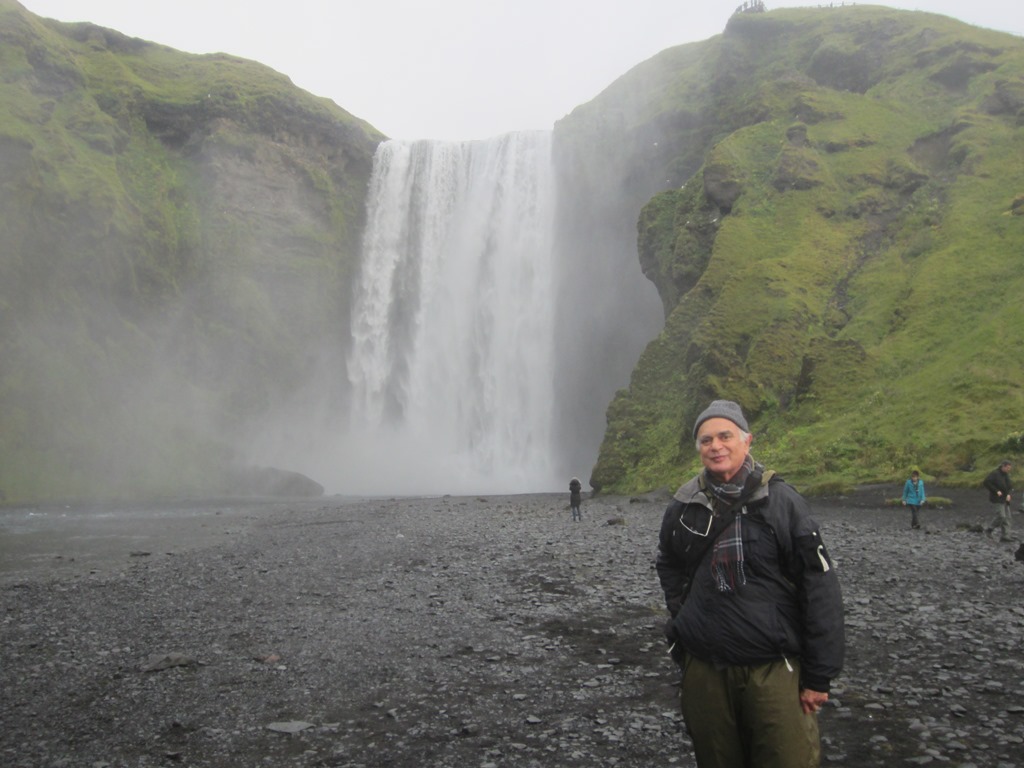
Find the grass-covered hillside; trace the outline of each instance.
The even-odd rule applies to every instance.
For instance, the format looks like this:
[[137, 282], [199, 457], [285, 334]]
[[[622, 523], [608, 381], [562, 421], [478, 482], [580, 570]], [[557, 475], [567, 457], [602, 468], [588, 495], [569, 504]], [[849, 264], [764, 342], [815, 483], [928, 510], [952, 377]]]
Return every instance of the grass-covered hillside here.
[[628, 74], [566, 122], [582, 124], [616, 108], [623, 136], [656, 136], [658, 146], [646, 156], [670, 183], [645, 206], [637, 228], [641, 263], [664, 299], [667, 323], [608, 410], [608, 429], [590, 483], [606, 493], [675, 486], [698, 466], [691, 433], [694, 416], [714, 397], [736, 399], [751, 417], [755, 455], [810, 492], [901, 479], [918, 467], [927, 479], [953, 485], [973, 485], [1003, 457], [1024, 458], [1024, 40], [928, 14], [858, 5], [737, 14], [718, 38], [666, 51]]
[[382, 136], [326, 99], [315, 98], [265, 66], [225, 55], [192, 56], [88, 24], [64, 24], [37, 18], [13, 0], [0, 0], [0, 489], [7, 501], [225, 492], [225, 468], [253, 416], [266, 417], [274, 403], [286, 401], [330, 363], [328, 351], [348, 323], [347, 284], [356, 260], [373, 151]]

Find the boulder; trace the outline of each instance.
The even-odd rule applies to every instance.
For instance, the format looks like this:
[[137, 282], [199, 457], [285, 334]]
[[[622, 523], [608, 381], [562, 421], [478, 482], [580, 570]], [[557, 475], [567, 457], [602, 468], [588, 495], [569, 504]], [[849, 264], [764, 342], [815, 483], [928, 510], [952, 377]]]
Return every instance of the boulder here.
[[228, 495], [235, 496], [308, 497], [318, 497], [323, 495], [325, 487], [301, 473], [269, 467], [246, 466], [236, 468], [230, 473]]

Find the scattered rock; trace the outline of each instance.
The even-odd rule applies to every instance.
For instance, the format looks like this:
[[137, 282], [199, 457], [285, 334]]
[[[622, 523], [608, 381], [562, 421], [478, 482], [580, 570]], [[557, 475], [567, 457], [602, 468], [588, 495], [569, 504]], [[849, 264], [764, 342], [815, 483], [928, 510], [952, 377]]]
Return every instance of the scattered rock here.
[[267, 729], [275, 732], [291, 734], [297, 733], [314, 727], [314, 724], [303, 721], [289, 721], [285, 722], [272, 722], [266, 726]]
[[[0, 587], [2, 763], [18, 768], [78, 764], [89, 766], [132, 765], [155, 759], [182, 765], [372, 766], [377, 765], [492, 765], [513, 768], [553, 765], [643, 766], [670, 763], [676, 768], [695, 767], [676, 702], [678, 673], [663, 650], [663, 602], [652, 567], [663, 504], [634, 503], [623, 526], [622, 499], [595, 497], [582, 523], [550, 513], [565, 501], [561, 494], [290, 503], [238, 536], [170, 558], [139, 558], [96, 573], [43, 572]], [[854, 494], [843, 500], [811, 502], [843, 584], [848, 642], [847, 665], [820, 717], [824, 765], [869, 767], [940, 764], [994, 768], [1018, 764], [1024, 723], [1024, 667], [1017, 652], [1024, 640], [1023, 574], [1010, 547], [968, 530], [989, 514], [984, 502], [921, 512], [932, 537], [913, 536], [902, 512]], [[183, 642], [206, 662], [201, 673], [126, 674], [200, 665], [196, 658], [176, 651], [151, 654], [139, 665], [139, 649], [180, 647]]]
[[193, 658], [177, 652], [172, 652], [168, 653], [159, 653], [149, 656], [140, 666], [140, 670], [144, 672], [149, 672], [160, 671], [174, 667], [185, 667], [198, 665], [199, 662]]

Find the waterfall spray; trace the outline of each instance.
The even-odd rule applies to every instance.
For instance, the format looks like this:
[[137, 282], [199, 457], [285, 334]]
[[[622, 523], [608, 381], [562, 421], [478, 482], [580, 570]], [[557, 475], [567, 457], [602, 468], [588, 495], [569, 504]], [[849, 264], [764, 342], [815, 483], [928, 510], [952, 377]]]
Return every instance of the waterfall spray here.
[[555, 392], [555, 274], [553, 254], [554, 190], [549, 132], [523, 132], [475, 142], [387, 141], [376, 152], [368, 205], [368, 220], [352, 318], [353, 337], [347, 367], [352, 396], [342, 487], [353, 493], [506, 493], [553, 490], [563, 484], [554, 475], [552, 427]]

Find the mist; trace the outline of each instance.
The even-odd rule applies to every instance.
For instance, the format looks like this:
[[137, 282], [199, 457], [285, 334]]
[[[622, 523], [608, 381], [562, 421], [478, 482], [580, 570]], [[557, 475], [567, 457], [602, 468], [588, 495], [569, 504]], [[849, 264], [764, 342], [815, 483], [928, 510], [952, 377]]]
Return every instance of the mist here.
[[[614, 216], [602, 215], [596, 200], [609, 192], [581, 196], [575, 186], [559, 180], [552, 154], [552, 132], [532, 130], [474, 142], [388, 141], [378, 148], [370, 187], [359, 274], [352, 284], [350, 332], [336, 341], [344, 356], [344, 371], [324, 377], [271, 422], [276, 426], [257, 441], [252, 461], [303, 471], [333, 492], [347, 495], [517, 493], [561, 490], [572, 476], [589, 477], [604, 431], [604, 413], [616, 389], [625, 385], [640, 352], [659, 330], [663, 315], [656, 291], [641, 274], [635, 250], [635, 211], [630, 207]], [[333, 410], [310, 420], [310, 405]], [[611, 193], [612, 209], [621, 202]]]

